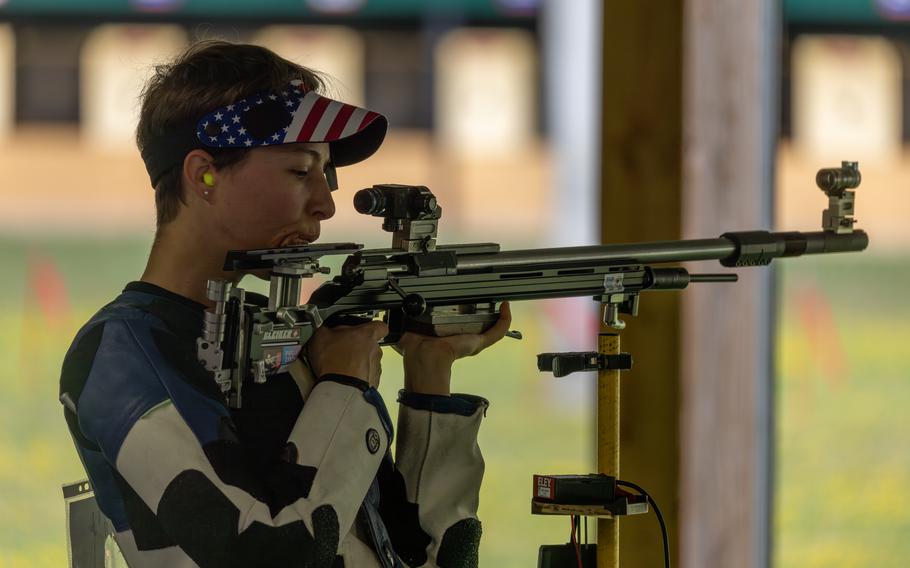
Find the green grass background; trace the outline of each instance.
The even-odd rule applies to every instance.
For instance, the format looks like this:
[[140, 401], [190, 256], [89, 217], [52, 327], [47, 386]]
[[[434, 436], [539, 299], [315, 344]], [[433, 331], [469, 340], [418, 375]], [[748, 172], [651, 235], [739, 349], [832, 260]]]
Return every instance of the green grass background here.
[[[910, 413], [910, 353], [910, 304], [905, 295], [910, 286], [910, 257], [862, 255], [800, 260], [780, 263], [781, 293], [777, 391], [778, 442], [774, 564], [781, 567], [842, 566], [905, 566], [910, 553]], [[3, 290], [0, 301], [0, 567], [65, 566], [65, 521], [60, 485], [84, 477], [63, 420], [57, 394], [60, 361], [77, 328], [142, 270], [149, 243], [147, 239], [94, 240], [51, 238], [44, 240], [0, 239]], [[492, 403], [480, 437], [487, 465], [479, 512], [485, 524], [480, 563], [484, 566], [534, 567], [539, 544], [564, 542], [568, 532], [564, 519], [531, 516], [528, 508], [533, 472], [574, 473], [591, 471], [592, 403], [560, 395], [565, 386], [536, 371], [536, 353], [553, 349], [546, 323], [530, 303], [515, 304], [515, 326], [526, 334], [523, 342], [505, 340], [491, 353], [455, 364], [456, 389], [488, 396]], [[26, 275], [30, 258], [52, 260], [66, 285], [70, 305], [48, 320], [29, 295]], [[391, 351], [384, 360], [383, 395], [391, 402], [401, 382], [400, 363]], [[813, 308], [805, 309], [807, 296]]]
[[[778, 346], [777, 413], [777, 472], [774, 558], [778, 567], [907, 567], [910, 561], [910, 388], [910, 258], [901, 255], [879, 256], [869, 254], [806, 258], [780, 264], [782, 287]], [[805, 305], [807, 290], [815, 290], [830, 308], [830, 325], [824, 317], [811, 326], [800, 315]]]

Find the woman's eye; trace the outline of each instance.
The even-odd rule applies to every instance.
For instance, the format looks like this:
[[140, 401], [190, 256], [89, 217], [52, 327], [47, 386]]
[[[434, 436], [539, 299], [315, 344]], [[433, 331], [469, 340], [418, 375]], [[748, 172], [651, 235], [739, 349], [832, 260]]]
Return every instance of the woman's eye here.
[[305, 177], [309, 174], [307, 170], [291, 170], [292, 173], [298, 177]]

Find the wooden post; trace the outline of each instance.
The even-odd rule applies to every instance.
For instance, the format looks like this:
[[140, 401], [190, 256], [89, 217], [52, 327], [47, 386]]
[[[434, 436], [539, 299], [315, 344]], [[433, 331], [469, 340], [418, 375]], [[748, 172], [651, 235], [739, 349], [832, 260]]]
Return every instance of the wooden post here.
[[[681, 565], [685, 567], [720, 566], [759, 568], [770, 565], [770, 523], [772, 443], [772, 270], [755, 268], [739, 271], [742, 279], [735, 285], [698, 285], [683, 293], [683, 364], [681, 506], [680, 519]], [[763, 0], [687, 0], [685, 13], [684, 112], [684, 238], [715, 236], [729, 230], [759, 229], [771, 227], [773, 163], [777, 121], [779, 2]]]
[[[598, 450], [597, 461], [598, 473], [606, 474], [618, 479], [620, 475], [620, 372], [617, 368], [598, 371], [598, 387], [597, 434]], [[619, 568], [619, 518], [597, 519], [597, 568]], [[620, 338], [618, 333], [599, 333], [598, 352], [603, 355], [616, 355], [620, 353]]]
[[[682, 1], [673, 0], [657, 3], [634, 0], [613, 0], [603, 3], [603, 146], [601, 226], [603, 243], [680, 239], [681, 235], [682, 49]], [[620, 434], [623, 478], [641, 485], [656, 499], [666, 518], [674, 557], [677, 544], [677, 504], [679, 460], [679, 429], [680, 293], [653, 293], [642, 295], [639, 317], [625, 317], [628, 326], [622, 332], [623, 351], [633, 354], [634, 367], [622, 375]], [[663, 563], [660, 533], [651, 514], [621, 519], [620, 552], [623, 568], [659, 566]]]
[[[604, 2], [602, 228], [603, 242], [715, 237], [725, 231], [770, 227], [776, 115], [779, 3], [762, 0], [686, 0], [655, 4], [631, 0]], [[649, 489], [666, 514], [675, 564], [685, 567], [718, 566], [764, 567], [770, 564], [770, 519], [772, 455], [772, 270], [751, 268], [737, 285], [697, 285], [680, 294], [645, 294], [638, 318], [630, 318], [623, 334], [624, 350], [632, 353], [636, 366], [623, 376], [621, 430], [623, 476]], [[624, 519], [620, 542], [624, 568], [660, 565], [659, 535], [649, 519]], [[677, 513], [677, 494], [683, 510]]]

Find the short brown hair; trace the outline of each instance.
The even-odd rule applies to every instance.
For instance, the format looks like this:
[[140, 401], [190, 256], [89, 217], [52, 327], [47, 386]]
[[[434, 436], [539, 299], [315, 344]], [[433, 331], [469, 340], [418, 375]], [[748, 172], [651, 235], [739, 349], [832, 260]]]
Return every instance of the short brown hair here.
[[[246, 44], [237, 44], [219, 40], [205, 40], [194, 44], [171, 62], [156, 66], [140, 97], [140, 116], [136, 134], [136, 142], [141, 152], [151, 140], [164, 135], [172, 127], [190, 120], [195, 120], [206, 113], [256, 92], [283, 89], [291, 80], [301, 80], [307, 91], [323, 92], [327, 83], [322, 74], [287, 60], [265, 47]], [[164, 174], [155, 187], [156, 223], [159, 230], [176, 217], [181, 202], [185, 204], [181, 185], [182, 169], [178, 167]], [[211, 150], [216, 168], [230, 167], [241, 162], [250, 151], [246, 148]]]

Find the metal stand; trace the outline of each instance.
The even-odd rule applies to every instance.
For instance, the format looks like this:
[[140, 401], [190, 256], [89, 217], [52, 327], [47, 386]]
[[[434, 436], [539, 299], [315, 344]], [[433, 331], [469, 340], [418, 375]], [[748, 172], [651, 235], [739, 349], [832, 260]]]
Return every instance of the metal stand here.
[[[636, 315], [638, 306], [637, 295], [626, 294], [620, 277], [608, 287], [609, 293], [598, 298], [603, 304], [604, 324], [616, 331], [600, 332], [598, 339], [598, 351], [590, 353], [547, 353], [538, 355], [538, 369], [552, 372], [557, 378], [578, 371], [598, 371], [597, 393], [597, 472], [619, 480], [620, 472], [620, 372], [632, 368], [632, 359], [629, 354], [620, 352], [620, 331], [626, 324], [618, 318], [620, 313]], [[619, 568], [619, 518], [624, 515], [648, 513], [648, 503], [629, 504], [623, 509], [611, 511], [603, 504], [568, 505], [548, 504], [532, 501], [532, 513], [591, 516], [596, 517], [596, 567], [601, 568]]]

